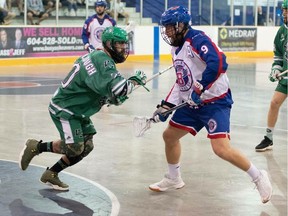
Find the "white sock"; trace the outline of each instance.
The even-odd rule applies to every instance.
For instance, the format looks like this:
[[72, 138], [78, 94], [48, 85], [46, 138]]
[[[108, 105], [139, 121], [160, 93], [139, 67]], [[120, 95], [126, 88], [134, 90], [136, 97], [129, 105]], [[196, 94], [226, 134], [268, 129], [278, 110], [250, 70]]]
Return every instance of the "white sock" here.
[[169, 177], [172, 179], [174, 179], [180, 176], [180, 163], [174, 164], [169, 164], [168, 162]]
[[274, 128], [272, 127], [267, 127], [266, 130], [266, 136], [271, 140], [273, 140], [273, 136]]
[[251, 163], [251, 165], [249, 169], [247, 171], [248, 175], [252, 178], [252, 181], [254, 181], [259, 177], [260, 173], [259, 169], [254, 166], [255, 165]]

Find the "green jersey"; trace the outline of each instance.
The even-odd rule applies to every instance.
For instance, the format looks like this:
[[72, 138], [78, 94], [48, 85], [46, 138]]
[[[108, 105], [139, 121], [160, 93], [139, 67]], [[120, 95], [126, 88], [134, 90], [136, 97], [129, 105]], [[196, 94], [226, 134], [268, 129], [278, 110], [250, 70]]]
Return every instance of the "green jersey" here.
[[105, 103], [107, 103], [107, 100], [111, 101], [119, 96], [125, 96], [132, 92], [133, 86], [132, 82], [126, 79], [117, 71], [115, 63], [111, 57], [101, 50], [96, 50], [77, 59], [72, 69], [67, 76], [61, 83], [61, 86], [56, 91], [53, 96], [49, 106], [49, 111], [53, 114], [61, 118], [68, 119], [73, 116], [77, 118], [87, 118], [98, 112]]
[[[272, 68], [274, 65], [278, 65], [282, 67], [284, 71], [288, 69], [288, 32], [287, 34], [288, 29], [286, 25], [283, 24], [279, 29], [274, 39], [274, 61], [272, 65]], [[279, 81], [282, 84], [287, 85], [287, 79], [283, 79]], [[287, 76], [287, 73], [284, 75]]]

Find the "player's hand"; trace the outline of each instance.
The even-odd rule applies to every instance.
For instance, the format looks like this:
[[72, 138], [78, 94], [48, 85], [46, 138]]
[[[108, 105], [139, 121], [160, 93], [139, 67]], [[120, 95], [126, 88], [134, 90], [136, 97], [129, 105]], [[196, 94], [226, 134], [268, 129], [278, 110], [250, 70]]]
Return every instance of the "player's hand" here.
[[118, 106], [124, 103], [128, 98], [127, 96], [121, 96], [117, 97], [109, 98], [107, 101], [108, 105], [114, 105]]
[[138, 70], [136, 71], [135, 71], [134, 75], [129, 78], [129, 80], [131, 80], [135, 81], [138, 85], [142, 85], [142, 86], [146, 84], [147, 77], [145, 73], [143, 71], [139, 70]]
[[136, 85], [140, 85], [143, 86], [148, 92], [149, 90], [149, 89], [145, 87], [147, 78], [146, 74], [142, 71], [140, 70], [136, 70], [138, 71], [135, 71], [134, 75], [129, 78], [128, 80], [134, 81], [134, 82], [138, 84]]
[[283, 77], [278, 75], [283, 71], [283, 68], [282, 67], [278, 65], [274, 65], [271, 70], [270, 74], [269, 75], [269, 80], [272, 82], [278, 81], [282, 79], [282, 78]]
[[171, 108], [175, 106], [176, 105], [167, 102], [163, 100], [162, 99], [161, 105], [157, 105], [157, 110], [153, 113], [153, 117], [152, 118], [155, 123], [161, 122], [165, 122], [169, 116], [171, 114], [168, 114], [164, 115], [163, 113], [167, 111]]
[[204, 89], [202, 84], [197, 81], [195, 82], [194, 82], [192, 87], [193, 89], [191, 96], [191, 98], [196, 105], [198, 105], [202, 103], [201, 94], [202, 94]]
[[94, 46], [89, 44], [90, 43], [86, 43], [84, 47], [85, 49], [86, 50], [90, 53], [94, 51], [95, 50]]

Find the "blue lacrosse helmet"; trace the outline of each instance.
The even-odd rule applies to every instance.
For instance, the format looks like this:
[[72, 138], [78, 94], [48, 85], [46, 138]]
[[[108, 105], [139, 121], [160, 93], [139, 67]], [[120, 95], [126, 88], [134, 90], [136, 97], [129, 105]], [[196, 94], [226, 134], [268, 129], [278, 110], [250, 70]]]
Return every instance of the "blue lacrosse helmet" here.
[[106, 8], [107, 4], [108, 3], [104, 0], [96, 0], [95, 5], [95, 7], [102, 6]]
[[[184, 43], [184, 35], [187, 30], [187, 29], [191, 28], [190, 25], [191, 17], [189, 12], [188, 9], [182, 6], [173, 6], [175, 7], [171, 7], [168, 9], [161, 15], [160, 24], [161, 35], [164, 41], [168, 44], [175, 47], [180, 46]], [[174, 30], [174, 34], [167, 34], [167, 29], [169, 29], [169, 27], [173, 26]], [[180, 25], [178, 24], [182, 23], [185, 25]]]
[[160, 23], [162, 26], [171, 25], [175, 25], [176, 23], [180, 23], [189, 24], [190, 20], [191, 22], [191, 17], [189, 12], [188, 9], [182, 6], [173, 6], [175, 7], [171, 7], [164, 12], [161, 16]]

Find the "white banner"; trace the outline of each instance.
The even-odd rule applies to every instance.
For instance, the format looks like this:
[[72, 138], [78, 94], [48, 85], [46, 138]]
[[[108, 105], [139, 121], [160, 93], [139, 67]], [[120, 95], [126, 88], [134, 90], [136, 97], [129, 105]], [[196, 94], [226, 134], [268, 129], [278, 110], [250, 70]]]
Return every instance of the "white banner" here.
[[[282, 2], [283, 1], [275, 0], [257, 0], [257, 5], [260, 6], [277, 6], [278, 2]], [[245, 6], [243, 5], [250, 6], [254, 6], [255, 4], [255, 0], [234, 0], [233, 3], [234, 6]], [[228, 5], [232, 4], [231, 3], [231, 0], [227, 0]]]

